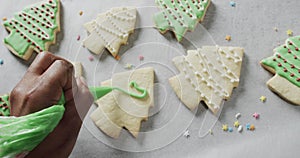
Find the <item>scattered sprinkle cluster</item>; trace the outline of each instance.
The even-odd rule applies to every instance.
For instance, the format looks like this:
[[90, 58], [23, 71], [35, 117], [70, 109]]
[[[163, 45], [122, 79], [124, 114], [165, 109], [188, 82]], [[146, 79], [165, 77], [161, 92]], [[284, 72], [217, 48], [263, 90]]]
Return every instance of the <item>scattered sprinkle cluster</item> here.
[[[236, 129], [240, 134], [243, 130], [243, 126], [239, 121], [238, 119], [242, 116], [241, 113], [237, 113], [235, 116], [236, 120], [233, 124], [233, 127], [228, 126], [228, 124], [223, 124], [222, 126], [222, 130], [226, 132], [233, 132], [235, 127]], [[254, 131], [255, 129], [255, 125], [253, 124], [247, 123], [245, 126], [248, 131]], [[260, 115], [260, 114], [256, 112], [253, 114], [252, 115], [256, 120], [259, 119]]]

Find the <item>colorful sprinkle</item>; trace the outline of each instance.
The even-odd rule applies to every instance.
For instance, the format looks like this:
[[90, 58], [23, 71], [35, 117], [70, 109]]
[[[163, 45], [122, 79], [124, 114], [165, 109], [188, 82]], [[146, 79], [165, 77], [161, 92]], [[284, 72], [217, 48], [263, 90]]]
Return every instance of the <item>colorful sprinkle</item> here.
[[144, 60], [144, 56], [140, 55], [139, 56], [139, 60], [142, 61]]
[[228, 125], [226, 124], [225, 123], [222, 127], [223, 132], [224, 131], [228, 131]]
[[77, 41], [79, 41], [81, 37], [79, 34], [77, 37]]
[[243, 126], [241, 125], [240, 124], [237, 130], [237, 131], [241, 133], [243, 130]]
[[264, 103], [266, 101], [266, 97], [265, 96], [261, 96], [260, 99], [260, 101]]
[[250, 130], [250, 126], [252, 126], [248, 123], [247, 125], [246, 123], [246, 129], [249, 130]]
[[230, 5], [231, 7], [235, 7], [236, 6], [236, 2], [232, 1], [230, 1]]
[[3, 17], [2, 20], [5, 21], [8, 19], [5, 17]]
[[209, 133], [211, 135], [213, 135], [213, 132], [210, 128]]
[[82, 16], [83, 15], [83, 11], [79, 11], [79, 15]]
[[241, 117], [241, 113], [237, 113], [235, 116], [237, 120], [238, 119]]
[[234, 123], [234, 127], [238, 128], [240, 125], [239, 121], [235, 121]]
[[278, 28], [276, 27], [273, 28], [275, 32], [278, 32]]
[[226, 35], [225, 40], [230, 41], [231, 41], [231, 36], [230, 35]]
[[251, 130], [249, 131], [254, 131], [255, 130], [255, 126], [252, 124], [251, 124], [249, 129]]
[[258, 119], [260, 116], [256, 111], [252, 116], [256, 119]]
[[4, 64], [4, 60], [2, 59], [0, 59], [0, 65], [3, 65]]
[[90, 56], [88, 57], [89, 61], [93, 61], [94, 59], [94, 57], [92, 56]]
[[121, 57], [118, 55], [115, 57], [116, 60], [120, 60]]
[[184, 136], [187, 138], [191, 137], [190, 136], [190, 134], [188, 130], [186, 130], [183, 135]]
[[128, 62], [125, 66], [126, 69], [131, 69], [135, 66], [133, 65], [129, 63]]
[[233, 132], [233, 128], [231, 127], [229, 127], [228, 130], [229, 132]]
[[288, 36], [292, 36], [293, 35], [293, 31], [290, 29], [289, 28], [286, 32]]

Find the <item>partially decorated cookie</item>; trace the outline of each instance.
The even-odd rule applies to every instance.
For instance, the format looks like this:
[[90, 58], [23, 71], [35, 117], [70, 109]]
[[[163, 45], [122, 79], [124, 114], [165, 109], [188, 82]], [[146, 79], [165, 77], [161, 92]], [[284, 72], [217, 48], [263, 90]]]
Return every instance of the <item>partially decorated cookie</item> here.
[[4, 22], [4, 26], [10, 33], [8, 37], [4, 38], [4, 43], [6, 46], [12, 53], [21, 58], [27, 60], [31, 57], [33, 51], [38, 52], [47, 51], [50, 45], [56, 43], [56, 35], [60, 30], [60, 0], [47, 0], [30, 6], [15, 14], [13, 18], [9, 20]]
[[10, 114], [10, 109], [9, 96], [7, 95], [2, 95], [4, 96], [0, 96], [0, 116], [9, 116]]
[[261, 65], [266, 69], [276, 75], [268, 81], [267, 84], [270, 89], [286, 100], [296, 105], [300, 105], [300, 54], [299, 56], [300, 50], [300, 36], [296, 36], [287, 39], [284, 45], [278, 47], [274, 49], [274, 55], [261, 61]]
[[233, 88], [237, 87], [239, 83], [240, 74], [244, 49], [237, 47], [229, 47], [209, 46], [205, 46], [196, 50], [192, 50], [188, 51], [187, 56], [179, 56], [174, 58], [173, 62], [180, 72], [180, 74], [169, 79], [169, 83], [179, 98], [190, 110], [194, 110], [198, 105], [202, 100], [215, 115], [218, 112], [222, 105], [223, 100], [229, 99], [232, 93]]
[[210, 0], [155, 0], [156, 4], [158, 5], [161, 10], [160, 12], [154, 15], [154, 20], [156, 27], [162, 33], [166, 33], [169, 29], [173, 31], [178, 41], [181, 41], [187, 31], [193, 31], [196, 26], [199, 22], [203, 21], [204, 18], [207, 10], [210, 4]]
[[141, 87], [147, 91], [147, 95], [143, 98], [135, 98], [121, 91], [114, 90], [96, 101], [98, 107], [90, 116], [93, 121], [98, 128], [102, 131], [109, 136], [113, 138], [118, 138], [120, 134], [122, 128], [126, 128], [134, 137], [138, 136], [141, 124], [140, 122], [148, 119], [149, 112], [149, 108], [154, 106], [153, 92], [154, 76], [154, 68], [143, 68], [137, 70], [114, 74], [111, 80], [105, 81], [100, 86], [111, 87], [117, 87], [122, 89], [127, 90], [132, 93], [138, 93], [138, 91], [128, 84], [133, 81], [140, 87]]
[[136, 20], [136, 8], [128, 7], [123, 7], [119, 8], [114, 8], [110, 10], [105, 13], [99, 14], [96, 19], [84, 25], [85, 29], [91, 34], [83, 41], [83, 45], [87, 48], [92, 52], [96, 54], [101, 54], [105, 48], [116, 58], [119, 52], [121, 45], [126, 44], [128, 40], [130, 34], [134, 32]]

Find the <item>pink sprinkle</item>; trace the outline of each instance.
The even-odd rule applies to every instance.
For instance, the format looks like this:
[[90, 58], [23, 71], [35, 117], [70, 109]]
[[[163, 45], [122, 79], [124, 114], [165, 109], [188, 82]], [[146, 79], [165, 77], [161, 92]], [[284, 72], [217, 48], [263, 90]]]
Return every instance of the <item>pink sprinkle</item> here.
[[78, 35], [77, 40], [78, 42], [80, 39], [80, 35]]
[[93, 56], [89, 56], [88, 58], [91, 62], [92, 60], [93, 62], [94, 58]]
[[144, 56], [140, 55], [139, 58], [140, 61], [144, 60]]

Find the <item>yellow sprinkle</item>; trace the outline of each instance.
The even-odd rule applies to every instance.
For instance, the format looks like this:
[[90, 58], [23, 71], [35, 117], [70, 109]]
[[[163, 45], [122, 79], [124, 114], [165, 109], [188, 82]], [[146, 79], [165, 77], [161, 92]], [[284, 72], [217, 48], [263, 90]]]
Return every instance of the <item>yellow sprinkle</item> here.
[[80, 11], [79, 14], [81, 17], [83, 15], [83, 11]]
[[234, 123], [234, 127], [237, 127], [235, 128], [239, 127], [240, 124], [239, 121], [235, 121]]
[[253, 124], [249, 126], [251, 127], [249, 128], [251, 131], [255, 130], [255, 126]]
[[230, 35], [226, 35], [225, 40], [230, 41], [231, 41], [231, 36]]
[[292, 36], [293, 35], [293, 31], [290, 29], [288, 29], [286, 33], [287, 33], [288, 36]]
[[210, 128], [209, 133], [211, 135], [213, 135], [213, 132]]
[[3, 17], [2, 20], [5, 21], [8, 19], [5, 17]]
[[266, 97], [265, 96], [261, 96], [260, 99], [260, 101], [264, 103], [266, 101]]
[[224, 131], [228, 131], [228, 125], [226, 124], [222, 126], [222, 130]]

